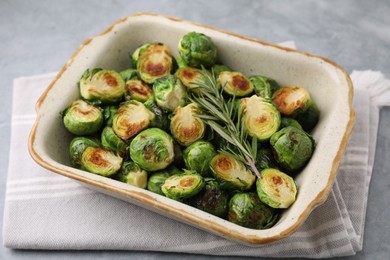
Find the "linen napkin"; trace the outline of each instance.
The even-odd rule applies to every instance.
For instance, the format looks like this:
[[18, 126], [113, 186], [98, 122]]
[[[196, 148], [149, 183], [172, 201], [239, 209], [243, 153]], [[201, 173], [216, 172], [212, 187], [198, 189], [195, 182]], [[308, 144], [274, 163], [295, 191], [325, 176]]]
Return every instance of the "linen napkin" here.
[[46, 170], [37, 165], [30, 157], [27, 150], [27, 139], [35, 117], [34, 107], [37, 99], [56, 74], [49, 74], [15, 79], [13, 90], [13, 106], [11, 144], [3, 227], [3, 242], [6, 247], [20, 249], [81, 250], [136, 250], [178, 252], [214, 255], [273, 257], [311, 257], [315, 258], [352, 255], [362, 249], [368, 189], [373, 165], [379, 117], [379, 106], [390, 105], [390, 81], [385, 79], [380, 72], [368, 71], [354, 71], [351, 76], [355, 87], [354, 106], [356, 113], [356, 124], [340, 167], [338, 177], [326, 202], [314, 210], [301, 228], [290, 237], [274, 243], [255, 248], [247, 247], [170, 219], [136, 206], [88, 189], [72, 180]]

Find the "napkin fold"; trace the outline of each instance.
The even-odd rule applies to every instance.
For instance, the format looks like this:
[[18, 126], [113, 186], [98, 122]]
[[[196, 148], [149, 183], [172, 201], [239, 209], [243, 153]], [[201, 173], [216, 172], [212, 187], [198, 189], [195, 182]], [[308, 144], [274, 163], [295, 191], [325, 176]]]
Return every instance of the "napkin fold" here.
[[354, 71], [351, 76], [355, 87], [354, 106], [356, 113], [356, 124], [340, 167], [338, 176], [326, 202], [315, 209], [297, 232], [285, 239], [255, 248], [247, 247], [170, 219], [136, 206], [88, 189], [72, 180], [43, 169], [30, 158], [27, 148], [28, 135], [35, 119], [34, 105], [37, 99], [56, 74], [49, 74], [15, 79], [13, 90], [13, 106], [10, 154], [3, 227], [3, 242], [6, 247], [18, 249], [85, 250], [134, 250], [179, 252], [214, 255], [280, 257], [309, 257], [316, 258], [352, 255], [362, 249], [368, 190], [373, 167], [380, 106], [390, 105], [390, 83], [380, 72], [368, 71]]

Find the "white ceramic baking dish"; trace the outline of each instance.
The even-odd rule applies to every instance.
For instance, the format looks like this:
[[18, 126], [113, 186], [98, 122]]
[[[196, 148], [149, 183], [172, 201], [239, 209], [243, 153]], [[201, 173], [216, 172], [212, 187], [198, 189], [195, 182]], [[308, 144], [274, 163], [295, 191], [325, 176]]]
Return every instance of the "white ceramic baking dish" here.
[[[124, 18], [110, 26], [100, 34], [87, 40], [80, 46], [39, 99], [36, 106], [37, 118], [29, 138], [29, 151], [34, 160], [42, 166], [54, 172], [76, 180], [93, 189], [140, 206], [174, 219], [248, 245], [258, 245], [282, 239], [297, 230], [315, 207], [325, 201], [335, 179], [339, 165], [354, 123], [354, 113], [352, 106], [353, 87], [350, 79], [343, 69], [333, 62], [315, 55], [278, 46], [206, 26], [175, 18], [146, 13], [138, 13]], [[320, 122], [312, 133], [318, 145], [310, 162], [296, 178], [299, 189], [297, 200], [289, 209], [284, 211], [278, 222], [271, 229], [257, 230], [245, 228], [181, 203], [142, 189], [71, 167], [68, 152], [71, 136], [63, 126], [59, 113], [73, 101], [79, 97], [77, 82], [85, 69], [98, 67], [122, 70], [129, 67], [130, 62], [129, 55], [140, 45], [147, 42], [162, 42], [168, 45], [177, 58], [177, 44], [182, 35], [191, 31], [201, 32], [211, 37], [217, 46], [220, 61], [249, 76], [259, 74], [268, 76], [277, 80], [280, 85], [297, 85], [306, 88], [317, 103], [321, 112]]]

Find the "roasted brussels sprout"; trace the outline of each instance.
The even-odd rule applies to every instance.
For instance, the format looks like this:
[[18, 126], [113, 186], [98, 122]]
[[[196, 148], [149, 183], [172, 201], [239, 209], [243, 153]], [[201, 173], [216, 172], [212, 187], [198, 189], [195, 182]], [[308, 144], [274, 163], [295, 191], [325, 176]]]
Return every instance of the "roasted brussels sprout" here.
[[218, 77], [218, 81], [223, 88], [224, 92], [232, 96], [234, 96], [241, 97], [250, 95], [253, 91], [254, 88], [252, 82], [240, 72], [226, 71], [221, 71]]
[[303, 167], [308, 162], [312, 155], [314, 150], [314, 140], [305, 132], [294, 127], [290, 126], [282, 129], [275, 133], [270, 139], [270, 143], [276, 160], [283, 169], [290, 173], [294, 173]]
[[148, 180], [148, 176], [146, 171], [142, 169], [135, 163], [131, 161], [127, 161], [129, 162], [124, 162], [118, 175], [116, 176], [119, 181], [144, 189], [147, 187]]
[[122, 157], [127, 153], [127, 144], [120, 138], [116, 135], [111, 127], [107, 126], [102, 130], [101, 137], [101, 142], [103, 147], [114, 152]]
[[210, 178], [205, 178], [205, 185], [203, 189], [195, 196], [190, 198], [188, 202], [190, 205], [207, 212], [222, 218], [226, 216], [228, 208], [228, 203], [229, 197], [227, 193], [219, 187], [219, 183], [215, 180]]
[[271, 103], [260, 97], [254, 95], [249, 98], [242, 98], [240, 101], [240, 108], [242, 112], [242, 121], [249, 135], [256, 138], [260, 141], [265, 141], [269, 139], [279, 128], [281, 119], [280, 114], [276, 107]]
[[116, 135], [118, 135], [122, 140], [127, 140], [134, 136], [142, 130], [148, 127], [149, 123], [154, 119], [155, 115], [145, 107], [143, 103], [138, 101], [132, 100], [124, 103], [119, 107], [118, 111], [114, 117], [113, 121], [113, 125], [112, 127]]
[[100, 143], [96, 140], [90, 138], [82, 137], [76, 137], [74, 138], [73, 138], [70, 144], [69, 151], [70, 155], [70, 159], [73, 166], [79, 167], [81, 164], [81, 157], [84, 151], [87, 147], [99, 147]]
[[125, 83], [120, 74], [113, 70], [93, 69], [95, 70], [90, 71], [87, 69], [82, 76], [79, 83], [81, 97], [86, 100], [95, 102], [98, 104], [110, 104], [115, 103], [121, 100], [125, 92]]
[[254, 87], [254, 90], [257, 96], [268, 99], [271, 99], [274, 92], [280, 87], [276, 81], [272, 79], [268, 78], [264, 76], [256, 75], [258, 76], [253, 76], [249, 77], [249, 79], [252, 83]]
[[181, 174], [175, 174], [167, 178], [164, 183], [161, 187], [162, 192], [164, 193], [166, 197], [176, 200], [180, 200], [188, 198], [193, 196], [197, 194], [201, 191], [204, 186], [204, 181], [202, 177], [198, 174], [185, 172]]
[[108, 106], [104, 107], [103, 111], [103, 115], [104, 123], [106, 126], [112, 126], [113, 122], [113, 119], [118, 110], [118, 108], [119, 107], [110, 105], [111, 106]]
[[206, 141], [196, 141], [184, 150], [184, 156], [183, 156], [185, 164], [188, 169], [196, 171], [199, 174], [203, 176], [207, 176], [211, 173], [210, 166], [210, 162], [212, 158], [216, 155], [216, 151], [211, 143]]
[[144, 82], [148, 83], [152, 83], [157, 79], [169, 75], [172, 69], [172, 64], [173, 62], [170, 49], [165, 45], [161, 43], [154, 43], [148, 44], [142, 46], [136, 50], [132, 57], [133, 61], [136, 62], [136, 66], [139, 76]]
[[148, 180], [147, 189], [155, 193], [162, 195], [164, 195], [164, 194], [161, 189], [161, 187], [165, 182], [165, 181], [168, 177], [173, 175], [183, 173], [175, 167], [174, 166], [170, 166], [163, 170], [157, 171], [151, 174]]
[[167, 114], [164, 110], [160, 108], [154, 100], [154, 98], [152, 95], [144, 104], [148, 110], [149, 109], [155, 116], [154, 118], [150, 123], [149, 127], [155, 127], [163, 129], [164, 131], [168, 131], [170, 122]]
[[278, 165], [274, 157], [271, 149], [267, 147], [262, 147], [257, 151], [257, 155], [255, 164], [257, 169], [260, 171], [264, 169], [271, 168], [278, 168]]
[[184, 68], [180, 68], [176, 71], [175, 75], [179, 78], [182, 83], [187, 89], [187, 90], [196, 92], [196, 87], [197, 89], [199, 85], [196, 83], [203, 78], [203, 76], [200, 71], [201, 70], [194, 68], [190, 67], [186, 67]]
[[125, 82], [129, 81], [130, 80], [137, 80], [138, 78], [138, 73], [136, 69], [127, 69], [125, 70], [120, 72], [120, 74], [122, 78], [124, 81]]
[[153, 95], [153, 91], [152, 90], [147, 84], [140, 80], [129, 80], [125, 82], [126, 86], [126, 92], [125, 96], [126, 100], [136, 100], [142, 102], [146, 102]]
[[210, 37], [200, 33], [194, 32], [190, 32], [183, 36], [178, 45], [178, 49], [181, 57], [188, 66], [193, 67], [199, 68], [203, 66], [203, 67], [208, 68], [212, 66], [216, 62], [217, 56], [217, 49]]
[[280, 129], [290, 126], [296, 127], [297, 128], [301, 130], [303, 130], [302, 126], [294, 119], [289, 117], [281, 117], [281, 120]]
[[177, 107], [185, 105], [185, 100], [187, 96], [187, 93], [185, 88], [177, 77], [173, 75], [170, 75], [163, 78], [156, 80], [153, 85], [153, 91], [155, 98], [155, 100], [160, 107], [169, 111], [173, 111]]
[[132, 66], [133, 68], [137, 68], [137, 64], [139, 59], [140, 53], [147, 49], [151, 44], [152, 43], [146, 43], [144, 44], [139, 47], [132, 53], [131, 58], [132, 62]]
[[289, 116], [294, 118], [298, 121], [305, 131], [309, 131], [314, 128], [317, 123], [319, 119], [319, 111], [317, 106], [313, 99], [310, 96], [308, 91], [304, 88], [296, 86], [289, 86], [278, 89], [273, 95], [273, 100], [281, 113], [286, 116]]
[[232, 157], [222, 154], [216, 154], [210, 162], [210, 167], [215, 178], [220, 182], [221, 188], [229, 190], [249, 190], [254, 183], [256, 178], [251, 171], [247, 169], [243, 163]]
[[144, 169], [148, 171], [155, 171], [163, 169], [173, 162], [174, 158], [174, 153], [173, 140], [170, 135], [158, 128], [150, 128], [141, 132], [131, 141], [130, 146], [130, 158]]
[[218, 79], [219, 74], [224, 71], [232, 71], [234, 70], [229, 67], [229, 66], [221, 64], [216, 64], [212, 66], [211, 70], [214, 78], [217, 79]]
[[276, 210], [269, 207], [260, 201], [259, 197], [255, 193], [249, 192], [247, 193], [237, 193], [231, 198], [229, 202], [228, 219], [229, 221], [244, 227], [255, 229], [265, 229], [271, 227], [276, 221], [278, 216]]
[[202, 113], [196, 103], [191, 103], [184, 107], [178, 107], [174, 110], [170, 125], [170, 129], [173, 136], [178, 143], [184, 146], [187, 146], [202, 138], [204, 135], [206, 127], [205, 123], [198, 117], [195, 115]]
[[282, 172], [280, 170], [269, 168], [261, 171], [261, 179], [257, 179], [256, 184], [256, 188], [258, 196], [262, 202], [273, 208], [288, 208], [291, 204], [295, 202], [297, 194], [297, 186], [293, 178]]
[[66, 109], [63, 115], [63, 122], [66, 129], [70, 132], [76, 135], [88, 135], [96, 133], [101, 127], [103, 123], [103, 117], [101, 109], [90, 104], [82, 100], [76, 100]]
[[86, 170], [89, 172], [93, 173], [107, 177], [114, 175], [121, 167], [123, 159], [119, 156], [116, 155], [111, 151], [103, 148], [90, 146], [86, 148], [82, 154], [81, 159], [81, 168]]

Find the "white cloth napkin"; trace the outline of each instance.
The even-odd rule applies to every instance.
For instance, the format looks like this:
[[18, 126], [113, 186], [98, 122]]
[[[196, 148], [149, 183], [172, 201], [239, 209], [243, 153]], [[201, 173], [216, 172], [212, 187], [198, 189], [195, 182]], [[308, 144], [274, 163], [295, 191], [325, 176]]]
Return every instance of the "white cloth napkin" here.
[[46, 170], [37, 165], [30, 157], [27, 150], [27, 139], [35, 117], [34, 107], [37, 99], [56, 74], [49, 74], [15, 79], [13, 91], [13, 107], [11, 144], [3, 227], [3, 242], [6, 247], [20, 249], [36, 249], [65, 250], [76, 249], [99, 250], [134, 250], [180, 252], [201, 254], [276, 257], [311, 257], [315, 258], [351, 255], [362, 249], [368, 189], [373, 165], [379, 117], [379, 106], [390, 105], [390, 81], [385, 79], [380, 72], [366, 71], [354, 71], [351, 76], [355, 86], [354, 105], [356, 112], [356, 124], [341, 165], [337, 179], [326, 202], [314, 210], [300, 229], [290, 237], [274, 243], [256, 248], [247, 247], [178, 222], [136, 206], [90, 190], [69, 179]]

